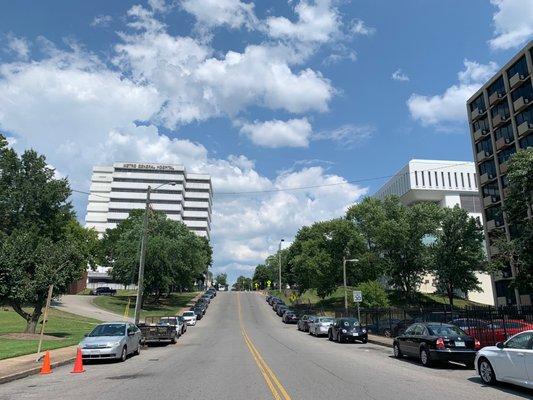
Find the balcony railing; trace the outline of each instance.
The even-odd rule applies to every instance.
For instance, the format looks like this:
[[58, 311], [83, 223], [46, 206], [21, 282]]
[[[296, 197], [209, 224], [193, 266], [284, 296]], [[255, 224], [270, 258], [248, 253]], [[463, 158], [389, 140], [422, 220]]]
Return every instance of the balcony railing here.
[[491, 196], [487, 196], [483, 198], [483, 201], [484, 207], [487, 207], [500, 201], [500, 196], [492, 195]]
[[480, 183], [483, 184], [491, 180], [496, 178], [496, 173], [492, 173], [486, 172], [480, 176]]
[[489, 133], [489, 130], [487, 129], [479, 129], [475, 131], [474, 132], [474, 140], [477, 141], [484, 137]]
[[509, 80], [510, 87], [513, 88], [525, 81], [526, 75], [519, 73], [517, 73], [513, 75]]
[[486, 113], [486, 109], [475, 108], [471, 113], [471, 119], [474, 120], [478, 119], [480, 117]]
[[491, 156], [492, 156], [493, 153], [488, 151], [482, 150], [476, 154], [476, 159], [479, 163], [480, 162]]
[[513, 107], [515, 112], [518, 112], [525, 108], [529, 104], [531, 100], [529, 98], [521, 96], [521, 97], [514, 101], [513, 103]]
[[514, 141], [514, 138], [500, 137], [496, 142], [496, 149], [499, 150], [500, 150], [510, 144]]
[[533, 130], [533, 123], [528, 121], [524, 121], [524, 122], [520, 124], [517, 128], [518, 135], [520, 136], [524, 136], [527, 134], [532, 132]]

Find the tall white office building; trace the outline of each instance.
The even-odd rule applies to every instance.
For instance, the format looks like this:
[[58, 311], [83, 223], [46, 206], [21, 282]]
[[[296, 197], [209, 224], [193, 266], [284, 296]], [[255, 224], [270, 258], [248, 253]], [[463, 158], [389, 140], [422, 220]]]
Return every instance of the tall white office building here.
[[212, 200], [212, 189], [210, 175], [187, 173], [184, 166], [148, 163], [115, 163], [111, 166], [94, 166], [86, 217], [86, 226], [91, 227], [101, 234], [107, 229], [116, 227], [118, 223], [127, 218], [130, 212], [135, 209], [143, 209], [145, 205], [148, 186], [151, 186], [151, 208], [165, 213], [169, 219], [182, 222], [199, 236], [210, 238], [210, 231]]
[[[483, 224], [482, 207], [478, 191], [475, 166], [474, 162], [433, 160], [415, 160], [410, 161], [375, 193], [374, 197], [382, 199], [390, 195], [398, 196], [403, 204], [410, 205], [420, 202], [432, 202], [442, 207], [452, 207], [458, 205]], [[482, 292], [469, 292], [468, 296], [470, 300], [486, 304], [494, 304], [492, 278], [487, 274], [478, 274], [478, 279], [481, 283]], [[433, 276], [426, 276], [420, 288], [420, 292], [431, 293], [436, 291]]]

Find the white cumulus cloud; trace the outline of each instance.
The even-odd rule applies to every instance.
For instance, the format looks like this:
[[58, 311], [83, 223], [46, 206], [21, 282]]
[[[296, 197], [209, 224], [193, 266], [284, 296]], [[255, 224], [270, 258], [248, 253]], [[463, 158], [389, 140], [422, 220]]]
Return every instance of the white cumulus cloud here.
[[272, 148], [285, 147], [307, 147], [309, 143], [309, 139], [312, 133], [312, 126], [305, 117], [300, 119], [291, 119], [286, 121], [274, 120], [262, 122], [246, 123], [241, 127], [241, 132], [247, 135], [252, 142], [260, 146]]
[[253, 29], [257, 23], [257, 19], [254, 13], [254, 4], [251, 2], [245, 2], [238, 0], [182, 0], [181, 5], [183, 9], [195, 17], [199, 24], [203, 25], [209, 28], [226, 25], [232, 28], [239, 28], [243, 26]]
[[445, 90], [444, 93], [430, 96], [417, 94], [412, 94], [408, 100], [407, 104], [412, 118], [420, 122], [424, 125], [433, 125], [439, 128], [446, 129], [450, 126], [459, 122], [466, 121], [466, 100], [479, 89], [483, 83], [497, 72], [498, 67], [496, 63], [481, 64], [475, 61], [464, 60], [464, 69], [458, 73], [458, 82]]
[[409, 81], [411, 79], [404, 73], [403, 73], [401, 69], [397, 69], [396, 72], [395, 70], [391, 76], [391, 79], [396, 81], [405, 82]]
[[492, 49], [508, 49], [517, 47], [523, 44], [528, 40], [533, 38], [533, 1], [529, 0], [491, 0], [491, 3], [498, 9], [493, 16], [494, 32], [494, 36], [489, 42]]

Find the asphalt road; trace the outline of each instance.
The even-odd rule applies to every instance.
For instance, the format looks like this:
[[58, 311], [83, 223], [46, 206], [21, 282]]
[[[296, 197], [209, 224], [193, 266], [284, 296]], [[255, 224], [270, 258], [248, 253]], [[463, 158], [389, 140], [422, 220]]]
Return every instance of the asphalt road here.
[[35, 399], [58, 399], [95, 400], [120, 399], [137, 400], [146, 399], [161, 400], [183, 398], [229, 400], [262, 399], [366, 399], [383, 400], [492, 399], [531, 399], [532, 393], [507, 385], [496, 387], [484, 387], [473, 371], [458, 366], [427, 369], [412, 361], [392, 359], [390, 349], [370, 344], [337, 344], [296, 331], [294, 325], [283, 325], [260, 295], [253, 293], [220, 293], [213, 301], [205, 317], [173, 346], [151, 347], [122, 363], [96, 363], [85, 366], [86, 372], [82, 374], [69, 374], [71, 366], [56, 368], [52, 375], [31, 377], [0, 386], [0, 400]]

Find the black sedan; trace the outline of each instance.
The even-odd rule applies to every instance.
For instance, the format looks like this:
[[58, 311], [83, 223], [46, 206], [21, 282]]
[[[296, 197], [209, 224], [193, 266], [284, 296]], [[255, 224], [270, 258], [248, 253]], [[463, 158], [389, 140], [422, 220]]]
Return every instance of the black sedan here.
[[284, 305], [280, 305], [276, 308], [276, 312], [279, 317], [282, 317], [285, 311], [288, 310], [288, 306]]
[[202, 308], [198, 307], [194, 306], [196, 307], [192, 307], [191, 310], [192, 311], [196, 314], [197, 320], [201, 320], [202, 319], [205, 312]]
[[479, 341], [469, 336], [462, 330], [456, 326], [450, 324], [438, 323], [415, 323], [407, 328], [403, 334], [395, 338], [393, 344], [393, 349], [395, 357], [400, 358], [405, 355], [405, 356], [418, 358], [423, 365], [428, 367], [437, 362], [446, 362], [451, 361], [463, 363], [470, 367], [473, 367], [476, 354], [480, 347]]
[[286, 310], [284, 314], [283, 313], [282, 321], [287, 324], [295, 324], [297, 323], [299, 318], [295, 312], [291, 310]]
[[363, 343], [367, 343], [368, 339], [368, 336], [366, 328], [362, 327], [357, 318], [339, 318], [331, 325], [328, 331], [328, 339], [331, 341], [336, 341], [340, 343], [342, 342], [351, 341], [351, 342], [360, 341]]

